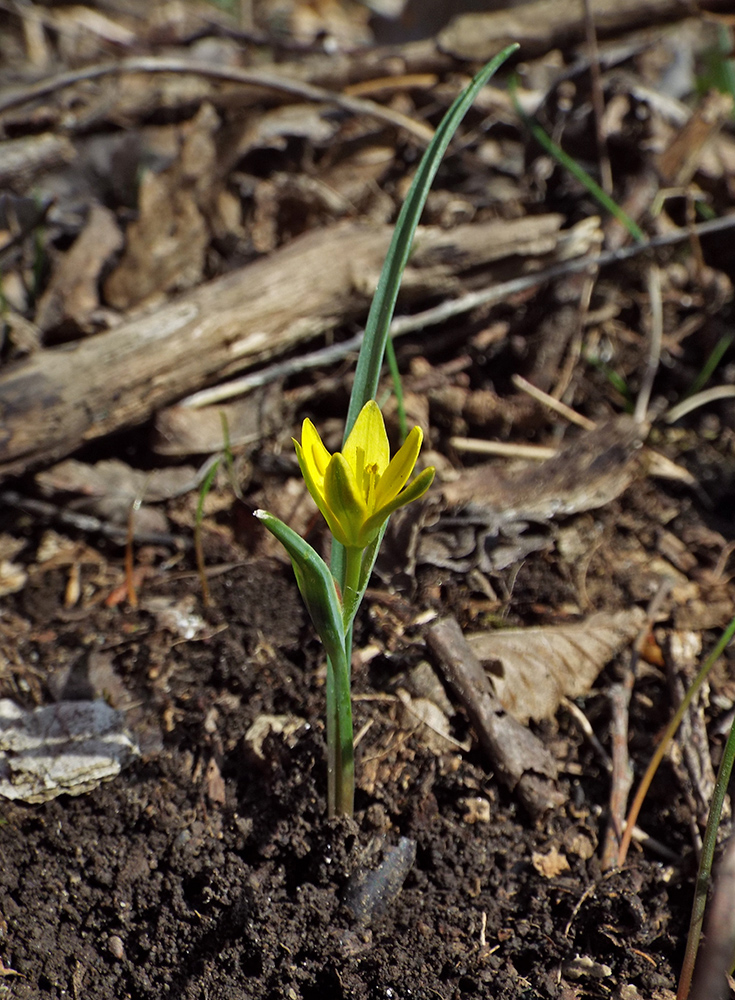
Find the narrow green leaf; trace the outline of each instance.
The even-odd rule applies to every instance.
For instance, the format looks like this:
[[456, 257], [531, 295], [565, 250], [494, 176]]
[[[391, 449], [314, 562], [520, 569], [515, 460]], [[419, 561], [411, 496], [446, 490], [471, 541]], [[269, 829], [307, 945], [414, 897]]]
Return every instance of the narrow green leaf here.
[[253, 513], [283, 545], [290, 556], [298, 586], [315, 628], [331, 660], [341, 664], [345, 657], [345, 637], [342, 622], [342, 608], [334, 580], [328, 567], [313, 547], [296, 532], [269, 512], [259, 509]]
[[477, 74], [463, 93], [453, 102], [439, 126], [432, 141], [423, 156], [405, 201], [401, 209], [367, 320], [365, 336], [358, 360], [345, 431], [346, 439], [361, 409], [369, 399], [375, 398], [389, 330], [403, 273], [409, 257], [414, 236], [429, 190], [443, 157], [456, 130], [482, 88], [519, 45], [514, 43], [502, 50]]
[[[345, 441], [366, 401], [375, 398], [391, 322], [404, 270], [408, 261], [416, 229], [430, 188], [443, 157], [456, 130], [478, 94], [498, 69], [520, 46], [514, 43], [506, 47], [481, 69], [463, 93], [459, 95], [447, 111], [421, 161], [399, 215], [368, 317], [364, 339], [359, 354], [344, 435]], [[344, 581], [345, 563], [344, 547], [335, 540], [332, 545], [331, 566], [335, 577], [342, 585]]]

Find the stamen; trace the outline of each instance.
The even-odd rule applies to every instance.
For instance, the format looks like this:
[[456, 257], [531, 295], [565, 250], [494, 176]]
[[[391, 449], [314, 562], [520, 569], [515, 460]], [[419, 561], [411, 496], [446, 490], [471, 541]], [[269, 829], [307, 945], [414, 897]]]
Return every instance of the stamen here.
[[377, 462], [365, 466], [365, 475], [364, 484], [367, 509], [369, 510], [373, 507], [375, 490], [379, 479]]

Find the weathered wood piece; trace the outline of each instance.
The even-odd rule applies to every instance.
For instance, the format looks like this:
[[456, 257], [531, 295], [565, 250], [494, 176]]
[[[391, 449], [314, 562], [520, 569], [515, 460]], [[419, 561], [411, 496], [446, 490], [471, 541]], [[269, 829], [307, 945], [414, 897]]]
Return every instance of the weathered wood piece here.
[[556, 786], [557, 768], [554, 758], [533, 733], [505, 712], [493, 691], [489, 679], [454, 618], [444, 618], [432, 625], [427, 632], [427, 642], [438, 662], [447, 681], [467, 713], [478, 738], [501, 782], [518, 796], [532, 815], [537, 817], [563, 803], [563, 797]]
[[[163, 307], [82, 342], [38, 352], [0, 373], [0, 476], [19, 473], [35, 465], [64, 457], [85, 441], [146, 421], [157, 409], [215, 381], [268, 360], [365, 311], [393, 232], [389, 226], [371, 227], [350, 222], [306, 234], [270, 256], [202, 286]], [[448, 232], [435, 227], [421, 230], [417, 240], [417, 263], [407, 271], [407, 284], [414, 298], [441, 288], [448, 293], [459, 288], [458, 273], [510, 255], [565, 255], [566, 235], [559, 232], [563, 217], [549, 216], [462, 226]]]
[[[530, 3], [508, 9], [483, 13], [467, 13], [456, 18], [437, 36], [438, 48], [458, 58], [482, 61], [490, 58], [511, 42], [519, 42], [521, 56], [538, 55], [556, 47], [562, 47], [581, 42], [585, 39], [585, 5], [578, 0], [536, 0]], [[667, 22], [682, 20], [695, 12], [688, 0], [590, 0], [591, 15], [598, 37], [605, 38]], [[708, 0], [703, 6], [712, 11], [725, 11], [731, 8], [730, 0]]]

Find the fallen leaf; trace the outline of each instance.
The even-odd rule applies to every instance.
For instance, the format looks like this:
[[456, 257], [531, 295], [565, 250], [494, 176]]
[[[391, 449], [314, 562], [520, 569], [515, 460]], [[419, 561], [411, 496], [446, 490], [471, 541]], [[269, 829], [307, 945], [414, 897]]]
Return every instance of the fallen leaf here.
[[490, 677], [498, 699], [506, 711], [519, 721], [525, 723], [531, 718], [538, 720], [552, 717], [563, 697], [575, 698], [586, 695], [605, 664], [636, 636], [645, 619], [644, 611], [635, 607], [629, 610], [615, 613], [600, 612], [579, 623], [564, 625], [468, 634], [466, 638], [473, 652], [483, 664]]
[[612, 975], [612, 971], [611, 967], [598, 962], [587, 956], [577, 956], [565, 964], [563, 969], [563, 973], [567, 978], [578, 979], [584, 977], [588, 977], [596, 979], [601, 979], [606, 978]]
[[296, 742], [293, 738], [297, 731], [306, 725], [306, 721], [299, 717], [291, 715], [274, 715], [262, 714], [256, 718], [245, 734], [245, 741], [250, 744], [256, 756], [265, 759], [263, 748], [264, 742], [269, 735], [274, 734], [283, 736], [287, 744], [292, 747]]
[[404, 688], [398, 688], [397, 696], [406, 713], [404, 724], [408, 729], [415, 729], [418, 724], [420, 737], [425, 746], [437, 753], [444, 753], [455, 749], [469, 750], [471, 745], [469, 741], [461, 742], [452, 737], [450, 731], [450, 720], [442, 709], [433, 701], [424, 697], [413, 698]]
[[222, 450], [224, 445], [223, 421], [226, 421], [230, 446], [236, 447], [261, 441], [290, 424], [292, 406], [286, 399], [280, 383], [258, 387], [236, 402], [202, 407], [177, 406], [169, 407], [158, 412], [155, 421], [154, 451], [162, 455], [206, 454]]
[[22, 590], [27, 580], [27, 574], [21, 565], [5, 560], [0, 560], [0, 596], [5, 596], [9, 594], [16, 593]]
[[189, 594], [177, 601], [166, 595], [155, 595], [148, 598], [142, 603], [141, 608], [155, 616], [158, 628], [168, 631], [179, 640], [184, 640], [188, 641], [202, 638], [206, 635], [208, 628], [206, 621], [194, 611], [196, 600], [193, 594]]
[[225, 783], [216, 760], [212, 758], [206, 768], [205, 778], [208, 798], [212, 804], [223, 805], [226, 803], [226, 796]]
[[565, 839], [567, 850], [571, 853], [579, 857], [583, 860], [587, 860], [593, 856], [595, 851], [595, 845], [588, 834], [577, 830], [571, 837]]
[[550, 879], [554, 878], [566, 871], [570, 870], [570, 866], [568, 861], [566, 855], [560, 852], [557, 847], [552, 847], [546, 855], [536, 851], [532, 855], [532, 863], [537, 872], [545, 878]]
[[203, 209], [208, 197], [208, 190], [217, 175], [214, 137], [219, 127], [219, 119], [211, 106], [205, 104], [192, 122], [182, 128], [183, 141], [180, 155], [171, 167], [159, 174], [147, 170], [141, 180], [139, 194], [139, 217], [128, 227], [123, 257], [104, 285], [105, 297], [114, 308], [124, 310], [169, 291], [187, 289], [199, 283], [204, 272], [205, 256], [210, 237]]
[[196, 472], [192, 466], [179, 466], [145, 472], [135, 469], [119, 459], [103, 460], [91, 465], [70, 458], [35, 476], [37, 482], [47, 494], [63, 491], [94, 497], [119, 496], [129, 503], [134, 501], [153, 502], [169, 499], [195, 488], [196, 484]]
[[27, 579], [27, 574], [22, 566], [13, 562], [12, 558], [21, 551], [25, 544], [24, 540], [14, 538], [7, 534], [0, 534], [0, 597], [20, 591], [23, 587]]
[[468, 797], [459, 800], [459, 805], [466, 810], [462, 818], [464, 823], [471, 825], [478, 823], [486, 823], [490, 822], [491, 816], [491, 810], [490, 803], [487, 799], [480, 797]]
[[69, 459], [37, 474], [36, 481], [46, 495], [61, 493], [77, 494], [67, 505], [76, 512], [90, 514], [104, 521], [119, 525], [127, 525], [132, 511], [134, 528], [138, 532], [167, 532], [168, 522], [164, 512], [148, 505], [184, 494], [197, 487], [197, 473], [190, 465], [147, 471], [136, 470], [118, 459], [103, 460], [92, 465], [73, 459]]
[[85, 333], [95, 332], [91, 316], [99, 306], [98, 281], [103, 268], [109, 258], [123, 246], [123, 238], [112, 211], [100, 205], [93, 205], [86, 225], [70, 249], [62, 256], [54, 270], [51, 280], [39, 303], [35, 321], [38, 328], [45, 331], [69, 324]]
[[550, 459], [515, 471], [503, 471], [494, 463], [482, 464], [464, 472], [456, 481], [445, 483], [440, 490], [442, 504], [437, 523], [421, 533], [416, 557], [418, 562], [465, 572], [476, 566], [483, 572], [494, 573], [520, 560], [528, 554], [554, 544], [547, 525], [555, 519], [606, 505], [622, 493], [630, 484], [638, 467], [638, 458], [647, 429], [628, 415], [621, 415], [608, 423], [574, 437]]

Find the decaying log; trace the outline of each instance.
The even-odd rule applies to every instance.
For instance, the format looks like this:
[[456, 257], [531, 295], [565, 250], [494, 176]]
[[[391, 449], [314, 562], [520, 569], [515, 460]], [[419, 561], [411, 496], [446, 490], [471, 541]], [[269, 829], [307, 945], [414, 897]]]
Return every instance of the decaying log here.
[[494, 693], [489, 679], [470, 647], [456, 619], [448, 617], [435, 622], [427, 631], [427, 642], [451, 688], [466, 711], [478, 738], [501, 782], [518, 796], [535, 819], [563, 802], [563, 797], [555, 784], [558, 773], [555, 759], [534, 734], [505, 712]]
[[[365, 313], [393, 231], [390, 226], [370, 227], [350, 222], [306, 234], [272, 255], [207, 284], [156, 311], [81, 342], [41, 351], [0, 374], [0, 476], [20, 473], [33, 466], [64, 457], [83, 442], [143, 422], [158, 409], [206, 385], [270, 359], [344, 321]], [[417, 236], [415, 261], [405, 276], [412, 297], [460, 290], [457, 274], [509, 256], [556, 258], [585, 252], [572, 231], [560, 232], [561, 215], [545, 216], [462, 226], [448, 232], [435, 227], [421, 230]]]
[[[491, 12], [463, 14], [454, 19], [437, 37], [439, 49], [460, 59], [484, 61], [512, 42], [520, 43], [522, 57], [540, 55], [555, 47], [563, 47], [585, 40], [585, 8], [581, 0], [534, 0], [528, 4]], [[598, 37], [606, 38], [668, 22], [679, 21], [696, 13], [689, 0], [590, 0], [590, 12]], [[727, 11], [731, 9], [730, 0], [707, 0], [700, 6], [713, 11]]]

